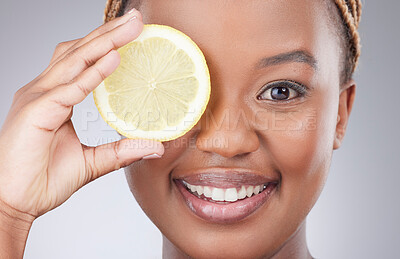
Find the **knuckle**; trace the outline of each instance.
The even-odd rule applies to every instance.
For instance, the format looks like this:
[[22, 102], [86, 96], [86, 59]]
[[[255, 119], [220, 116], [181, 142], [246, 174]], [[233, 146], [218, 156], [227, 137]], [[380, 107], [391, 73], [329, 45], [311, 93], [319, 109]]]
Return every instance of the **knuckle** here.
[[111, 47], [110, 49], [117, 49], [118, 48], [118, 44], [117, 43], [113, 38], [109, 38], [109, 40]]
[[66, 49], [67, 51], [68, 46], [68, 42], [62, 42], [57, 44], [55, 49], [54, 54], [57, 55], [64, 52]]
[[67, 52], [74, 44], [78, 42], [79, 39], [75, 40], [69, 41], [59, 43], [57, 44], [51, 60], [50, 63], [51, 64], [57, 60], [62, 54]]
[[93, 148], [91, 154], [90, 158], [91, 163], [88, 163], [88, 159], [86, 157], [85, 160], [86, 170], [85, 179], [83, 180], [84, 184], [85, 185], [92, 181], [99, 173], [100, 172], [98, 163], [98, 159], [96, 159], [96, 148]]
[[61, 42], [56, 45], [56, 50], [64, 49], [66, 47], [67, 43], [68, 42]]
[[105, 74], [100, 68], [95, 65], [96, 66], [93, 66], [94, 69], [98, 75], [101, 79], [101, 81], [104, 81], [105, 80], [107, 76]]
[[13, 100], [15, 101], [19, 99], [25, 92], [26, 91], [26, 87], [21, 87], [23, 88], [18, 89], [14, 94]]
[[26, 86], [17, 91], [14, 95], [12, 102], [12, 107], [15, 109], [19, 110], [21, 106], [22, 107], [23, 107], [29, 104], [39, 98], [39, 97], [44, 94], [40, 92], [33, 92]]
[[85, 53], [85, 52], [82, 47], [80, 47], [78, 48], [73, 50], [66, 55], [66, 59], [78, 60], [79, 61], [83, 63], [85, 67], [90, 67], [93, 63], [91, 60], [86, 57], [87, 56], [81, 53]]
[[82, 94], [83, 95], [86, 97], [90, 93], [88, 89], [86, 89], [82, 82], [79, 80], [75, 80], [77, 81], [72, 82], [72, 86], [77, 88]]
[[41, 92], [35, 92], [31, 91], [31, 85], [29, 84], [17, 90], [14, 94], [13, 99], [13, 103], [25, 103], [37, 97], [40, 93]]
[[61, 42], [56, 45], [55, 52], [63, 52], [70, 48], [72, 46], [78, 41], [80, 40], [78, 38], [77, 40], [73, 40], [69, 41]]
[[118, 141], [113, 143], [112, 154], [113, 152], [114, 160], [116, 161], [115, 165], [113, 169], [116, 170], [120, 169], [120, 168], [124, 167], [124, 166], [123, 162], [122, 164], [119, 155], [119, 153], [121, 142]]

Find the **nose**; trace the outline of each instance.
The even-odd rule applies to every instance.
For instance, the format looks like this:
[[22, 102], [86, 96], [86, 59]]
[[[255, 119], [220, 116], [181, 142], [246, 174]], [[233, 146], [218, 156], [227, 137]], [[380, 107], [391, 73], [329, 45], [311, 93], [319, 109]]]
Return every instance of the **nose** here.
[[246, 105], [238, 105], [237, 99], [236, 101], [219, 98], [219, 100], [210, 103], [202, 117], [200, 122], [200, 131], [197, 136], [196, 141], [197, 148], [202, 151], [215, 153], [227, 158], [238, 156], [256, 151], [260, 147], [259, 139], [256, 133], [252, 128], [251, 117], [251, 111], [246, 109]]

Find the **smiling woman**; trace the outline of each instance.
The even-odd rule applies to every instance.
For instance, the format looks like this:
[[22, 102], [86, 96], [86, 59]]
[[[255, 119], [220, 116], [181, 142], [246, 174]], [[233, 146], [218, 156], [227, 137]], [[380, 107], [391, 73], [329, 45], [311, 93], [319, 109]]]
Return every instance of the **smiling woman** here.
[[200, 123], [183, 137], [165, 144], [165, 153], [162, 159], [135, 163], [125, 169], [130, 188], [141, 207], [163, 234], [164, 242], [163, 253], [169, 258], [310, 258], [305, 239], [305, 219], [320, 194], [328, 174], [333, 150], [338, 149], [343, 139], [355, 94], [355, 83], [351, 78], [357, 63], [360, 50], [357, 29], [361, 12], [360, 1], [255, 1], [236, 1], [234, 5], [223, 1], [108, 1], [105, 20], [111, 20], [132, 7], [138, 8], [142, 13], [144, 23], [166, 24], [185, 32], [200, 46], [210, 67], [212, 90], [210, 103]]
[[[129, 187], [142, 209], [163, 234], [163, 254], [165, 258], [312, 258], [307, 247], [305, 229], [306, 217], [317, 200], [327, 179], [333, 151], [340, 147], [345, 134], [355, 95], [356, 84], [352, 77], [360, 53], [358, 29], [362, 4], [358, 1], [272, 0], [232, 1], [158, 0], [126, 1], [109, 0], [106, 9], [105, 24], [81, 39], [60, 44], [57, 49], [48, 68], [34, 80], [16, 93], [10, 113], [0, 133], [0, 257], [22, 257], [30, 226], [34, 219], [60, 205], [82, 186], [114, 170], [124, 167]], [[204, 53], [210, 72], [212, 93], [206, 110], [200, 120], [189, 132], [177, 139], [162, 143], [145, 140], [127, 139], [97, 147], [88, 147], [79, 142], [71, 122], [72, 107], [80, 102], [117, 68], [121, 58], [115, 50], [137, 38], [143, 30], [143, 24], [159, 24], [171, 26], [189, 35]]]

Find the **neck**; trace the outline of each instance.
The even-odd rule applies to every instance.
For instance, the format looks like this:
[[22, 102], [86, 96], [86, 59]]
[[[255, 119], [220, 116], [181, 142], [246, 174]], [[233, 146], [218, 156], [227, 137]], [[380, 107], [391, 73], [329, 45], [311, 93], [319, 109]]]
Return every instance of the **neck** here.
[[[274, 252], [272, 256], [262, 257], [264, 259], [284, 259], [288, 258], [295, 259], [309, 259], [313, 258], [310, 253], [307, 246], [306, 237], [306, 226], [305, 221], [294, 234], [276, 251]], [[171, 242], [163, 235], [163, 259], [191, 259], [191, 257], [186, 254], [177, 247]]]

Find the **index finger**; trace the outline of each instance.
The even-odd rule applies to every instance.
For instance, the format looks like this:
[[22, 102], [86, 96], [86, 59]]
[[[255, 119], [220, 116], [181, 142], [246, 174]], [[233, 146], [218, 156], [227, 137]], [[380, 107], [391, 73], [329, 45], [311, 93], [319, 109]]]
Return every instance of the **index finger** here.
[[122, 16], [114, 19], [100, 26], [94, 30], [84, 37], [80, 39], [74, 41], [57, 56], [57, 58], [53, 58], [51, 63], [52, 65], [54, 64], [63, 58], [70, 52], [73, 50], [82, 46], [88, 42], [101, 35], [108, 32], [117, 27], [123, 24], [129, 20], [131, 18], [135, 16], [140, 20], [142, 21], [142, 16], [140, 12], [135, 9], [132, 9], [128, 12], [127, 12]]
[[71, 52], [53, 66], [53, 68], [46, 74], [45, 78], [51, 82], [52, 88], [56, 85], [63, 84], [71, 81], [72, 80], [86, 69], [91, 66], [112, 50], [117, 49], [132, 41], [138, 37], [142, 31], [143, 27], [143, 23], [134, 16], [126, 22], [110, 31], [97, 37]]

